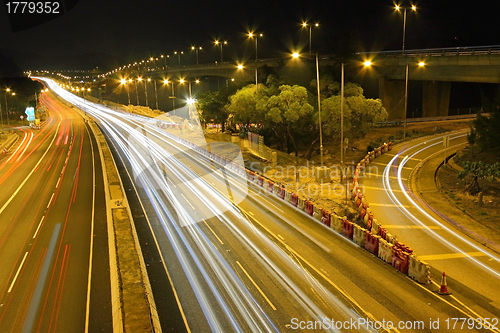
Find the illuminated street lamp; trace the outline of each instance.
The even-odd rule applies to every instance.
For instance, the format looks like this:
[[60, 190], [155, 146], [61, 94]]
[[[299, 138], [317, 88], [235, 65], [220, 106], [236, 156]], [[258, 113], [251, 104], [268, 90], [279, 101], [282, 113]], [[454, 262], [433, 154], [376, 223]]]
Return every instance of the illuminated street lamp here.
[[127, 92], [128, 98], [128, 102], [129, 106], [131, 104], [129, 90], [127, 86], [127, 82], [125, 78], [124, 80], [123, 77], [120, 81], [121, 84], [124, 85]]
[[263, 37], [263, 34], [261, 33], [257, 35], [257, 34], [251, 32], [247, 35], [251, 38], [255, 38], [255, 54], [256, 58], [255, 63], [255, 73], [256, 89], [256, 93], [258, 90], [258, 72], [257, 68], [258, 52], [258, 39], [259, 37]]
[[199, 50], [202, 50], [202, 47], [201, 46], [197, 47], [196, 46], [192, 46], [191, 49], [192, 51], [193, 49], [196, 53], [196, 63], [198, 66], [199, 62]]
[[137, 105], [140, 105], [139, 101], [138, 92], [137, 82], [141, 82], [142, 80], [141, 76], [140, 78], [139, 76], [138, 79], [133, 82], [135, 83], [136, 97]]
[[[396, 11], [400, 12], [400, 9], [404, 9], [403, 14], [403, 39], [402, 50], [403, 56], [405, 53], [405, 40], [406, 22], [406, 11], [408, 7], [401, 7], [400, 5], [396, 5], [395, 7]], [[417, 9], [415, 5], [412, 5], [411, 8], [414, 12]]]
[[[313, 53], [312, 52], [312, 24], [308, 24], [307, 22], [303, 22], [302, 25], [302, 27], [307, 28], [309, 25], [309, 54]], [[315, 27], [319, 27], [319, 23], [315, 23], [314, 25]]]
[[167, 63], [166, 58], [169, 58], [169, 55], [164, 56], [162, 53], [161, 58], [165, 59], [164, 60], [165, 70], [167, 67]]
[[5, 102], [7, 118], [7, 125], [9, 125], [9, 112], [7, 100], [7, 95], [8, 95], [7, 93], [11, 93], [12, 96], [15, 96], [15, 92], [13, 92], [9, 89], [11, 88], [6, 88], [6, 93], [3, 95], [5, 95]]
[[[320, 166], [323, 167], [324, 163], [323, 152], [322, 135], [322, 131], [321, 110], [321, 104], [320, 85], [319, 64], [319, 59], [318, 53], [316, 53], [315, 58], [317, 82], [318, 110], [319, 125], [320, 143]], [[297, 58], [301, 57], [299, 53], [296, 52], [292, 54], [292, 58]]]
[[145, 98], [146, 107], [149, 107], [149, 103], [147, 93], [147, 82], [151, 82], [151, 80], [149, 77], [146, 82], [146, 79], [144, 82]]
[[[405, 102], [404, 117], [404, 121], [403, 140], [404, 140], [406, 136], [407, 113], [408, 95], [408, 87], [409, 67], [409, 63], [406, 64], [405, 77]], [[426, 64], [422, 61], [420, 61], [417, 65], [420, 67], [424, 67], [425, 65]]]
[[224, 42], [217, 40], [213, 43], [215, 43], [215, 45], [220, 45], [221, 59], [221, 63], [223, 63], [223, 46], [227, 45], [227, 41], [222, 41]]
[[[341, 169], [342, 167], [341, 180], [343, 175], [344, 169], [344, 84], [344, 71], [345, 64], [343, 62], [341, 65]], [[371, 66], [372, 62], [368, 60], [363, 63], [365, 67], [367, 67]]]
[[[169, 98], [173, 99], [172, 100], [173, 106], [173, 110], [175, 116], [175, 95], [174, 84], [173, 79], [171, 83], [172, 85], [172, 94]], [[167, 79], [165, 79], [163, 83], [166, 85], [167, 85], [167, 92], [168, 90], [168, 86], [169, 80]]]
[[180, 68], [181, 65], [181, 55], [185, 54], [182, 52], [184, 51], [174, 51], [174, 54], [178, 56], [178, 62]]

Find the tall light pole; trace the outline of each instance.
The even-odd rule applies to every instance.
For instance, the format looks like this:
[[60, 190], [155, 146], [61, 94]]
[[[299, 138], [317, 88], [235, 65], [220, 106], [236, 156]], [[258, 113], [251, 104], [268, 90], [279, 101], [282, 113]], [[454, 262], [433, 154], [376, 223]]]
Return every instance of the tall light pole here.
[[[305, 29], [308, 25], [309, 27], [309, 54], [313, 53], [312, 52], [312, 24], [308, 24], [307, 22], [303, 22], [302, 25]], [[319, 23], [315, 23], [314, 25], [315, 27], [319, 27]]]
[[149, 102], [147, 92], [147, 82], [151, 82], [151, 80], [149, 77], [146, 82], [146, 80], [144, 81], [145, 97], [145, 101], [146, 107], [149, 107]]
[[223, 46], [227, 45], [227, 41], [222, 41], [224, 42], [217, 40], [213, 43], [216, 45], [220, 45], [221, 59], [221, 63], [223, 63]]
[[177, 55], [178, 57], [178, 64], [180, 68], [181, 65], [181, 55], [185, 54], [182, 52], [184, 51], [174, 51], [174, 55]]
[[[403, 140], [405, 140], [406, 135], [407, 115], [408, 95], [408, 90], [409, 70], [409, 63], [406, 64], [405, 75], [405, 100], [404, 119], [404, 125], [403, 136]], [[426, 64], [422, 61], [421, 60], [418, 64], [419, 67], [424, 67], [425, 65]]]
[[251, 32], [247, 35], [251, 38], [254, 38], [255, 40], [255, 72], [256, 90], [257, 93], [258, 89], [258, 72], [257, 68], [258, 52], [258, 39], [259, 37], [263, 37], [263, 34], [261, 33], [257, 35], [257, 34]]
[[[405, 53], [405, 41], [406, 23], [406, 13], [407, 7], [401, 7], [400, 5], [396, 5], [395, 8], [398, 11], [400, 11], [400, 9], [403, 9], [403, 39], [402, 50], [403, 56]], [[415, 5], [412, 5], [411, 8], [414, 12], [417, 9]]]
[[[343, 62], [341, 65], [341, 140], [340, 144], [341, 160], [341, 166], [342, 170], [341, 175], [341, 180], [342, 180], [344, 169], [344, 97], [345, 75], [345, 71], [344, 69], [345, 65]], [[365, 61], [364, 64], [365, 67], [371, 66], [371, 61]]]
[[[174, 84], [173, 79], [171, 83], [172, 85], [172, 96], [169, 97], [172, 98], [173, 108], [172, 110], [174, 113], [175, 116], [175, 97]], [[163, 81], [165, 82], [163, 83], [167, 85], [167, 92], [168, 90], [168, 85], [169, 81], [170, 80], [166, 79]]]
[[[320, 166], [323, 167], [324, 163], [323, 153], [322, 134], [322, 130], [321, 109], [321, 105], [320, 84], [319, 63], [319, 56], [317, 52], [315, 56], [316, 74], [317, 79], [318, 111], [318, 115], [320, 143]], [[297, 53], [293, 53], [292, 57], [295, 58], [299, 58], [301, 54]]]
[[127, 86], [127, 81], [125, 79], [121, 79], [121, 81], [120, 81], [122, 85], [124, 85], [125, 88], [127, 92], [128, 99], [128, 103], [130, 106], [131, 102], [130, 99], [130, 95], [129, 90]]
[[169, 56], [169, 55], [164, 56], [162, 53], [161, 58], [165, 59], [164, 60], [164, 64], [165, 68], [164, 66], [165, 70], [167, 67], [167, 62], [166, 58], [170, 57]]
[[193, 46], [192, 45], [191, 50], [194, 50], [196, 53], [196, 63], [198, 66], [199, 62], [199, 50], [202, 50], [202, 47], [200, 46], [196, 47], [198, 46]]
[[135, 85], [136, 95], [137, 101], [137, 105], [140, 105], [139, 101], [138, 92], [137, 82], [141, 82], [142, 80], [141, 76], [140, 78], [139, 76], [138, 79], [134, 81]]
[[15, 92], [11, 92], [11, 91], [10, 88], [6, 88], [5, 98], [5, 102], [7, 118], [7, 124], [9, 127], [9, 112], [7, 100], [7, 93], [9, 93], [9, 92], [13, 95], [11, 96], [15, 96]]

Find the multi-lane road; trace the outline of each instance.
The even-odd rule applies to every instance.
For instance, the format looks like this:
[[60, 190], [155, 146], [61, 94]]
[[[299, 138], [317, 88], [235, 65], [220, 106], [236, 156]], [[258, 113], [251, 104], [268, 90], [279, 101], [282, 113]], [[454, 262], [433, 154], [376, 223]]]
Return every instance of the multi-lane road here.
[[[431, 330], [429, 319], [444, 324], [448, 318], [499, 317], [499, 312], [495, 304], [476, 303], [466, 289], [451, 301], [433, 292], [434, 287], [422, 287], [380, 260], [272, 195], [268, 195], [228, 168], [211, 160], [174, 135], [157, 127], [157, 120], [137, 116], [106, 108], [79, 98], [57, 86], [53, 81], [46, 80], [50, 88], [64, 99], [80, 108], [95, 119], [107, 136], [116, 157], [124, 167], [121, 171], [129, 195], [139, 198], [138, 206], [144, 215], [144, 224], [136, 228], [151, 231], [154, 244], [149, 243], [144, 246], [157, 248], [161, 258], [154, 262], [145, 258], [154, 267], [162, 266], [167, 279], [150, 278], [156, 303], [162, 303], [158, 296], [165, 286], [173, 286], [176, 302], [187, 330], [194, 332], [225, 331], [257, 332], [303, 331], [309, 321], [359, 322], [359, 318], [374, 322], [390, 321], [396, 326], [387, 331], [423, 331]], [[200, 125], [191, 119], [187, 124], [190, 140], [206, 146]], [[159, 306], [160, 319], [164, 328], [170, 309]], [[232, 158], [238, 160], [237, 147], [219, 148], [233, 154]], [[358, 326], [350, 331], [371, 330], [366, 326]], [[328, 328], [326, 324], [313, 329], [319, 331]]]
[[95, 140], [90, 134], [82, 118], [71, 108], [60, 101], [52, 93], [44, 93], [40, 99], [50, 111], [50, 117], [40, 130], [31, 129], [27, 126], [17, 129], [22, 136], [10, 154], [0, 157], [0, 258], [0, 332], [78, 332], [104, 330], [111, 331], [111, 318], [107, 240], [102, 171]]

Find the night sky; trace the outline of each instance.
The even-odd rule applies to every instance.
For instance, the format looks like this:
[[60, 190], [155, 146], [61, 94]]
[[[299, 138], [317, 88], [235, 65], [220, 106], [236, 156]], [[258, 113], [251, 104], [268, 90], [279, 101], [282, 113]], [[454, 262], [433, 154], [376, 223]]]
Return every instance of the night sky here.
[[[346, 34], [359, 40], [363, 51], [400, 49], [402, 44], [403, 19], [401, 14], [395, 13], [392, 1], [371, 0], [367, 1], [353, 0], [295, 0], [287, 1], [277, 0], [233, 1], [109, 0], [81, 0], [75, 7], [64, 15], [50, 22], [21, 32], [13, 33], [8, 22], [5, 7], [0, 9], [0, 52], [13, 58], [21, 67], [26, 66], [26, 58], [32, 58], [30, 64], [36, 63], [36, 57], [57, 61], [66, 56], [76, 57], [87, 54], [106, 54], [127, 62], [142, 59], [150, 55], [172, 54], [174, 50], [182, 50], [186, 53], [185, 63], [194, 63], [194, 52], [188, 52], [191, 45], [201, 45], [200, 62], [212, 62], [220, 58], [220, 49], [213, 48], [213, 40], [217, 38], [227, 39], [229, 44], [224, 51], [226, 60], [237, 60], [254, 57], [254, 46], [247, 39], [245, 33], [251, 30], [264, 33], [264, 38], [259, 40], [259, 57], [274, 56], [299, 48], [308, 49], [308, 31], [300, 27], [301, 21], [320, 22], [320, 27], [313, 30], [313, 47], [323, 53], [332, 53], [337, 38]], [[440, 47], [450, 47], [500, 44], [500, 25], [498, 21], [500, 10], [500, 1], [466, 2], [456, 2], [440, 0], [421, 0], [416, 3], [418, 12], [408, 12], [406, 36], [406, 49]], [[410, 5], [410, 1], [404, 1], [402, 5]]]

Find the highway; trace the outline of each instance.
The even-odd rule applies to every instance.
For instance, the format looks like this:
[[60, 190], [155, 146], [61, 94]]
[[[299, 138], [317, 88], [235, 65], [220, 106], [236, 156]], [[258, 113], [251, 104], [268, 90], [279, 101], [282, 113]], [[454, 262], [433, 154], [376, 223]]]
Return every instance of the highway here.
[[[462, 297], [450, 302], [433, 292], [433, 288], [425, 288], [358, 247], [353, 242], [312, 220], [303, 213], [257, 187], [229, 168], [213, 161], [173, 134], [181, 134], [179, 129], [166, 131], [157, 127], [157, 119], [150, 119], [110, 109], [75, 96], [56, 85], [52, 80], [44, 79], [50, 89], [94, 118], [107, 135], [116, 156], [126, 169], [120, 171], [123, 177], [129, 177], [128, 195], [138, 198], [149, 228], [170, 281], [156, 281], [155, 276], [150, 276], [156, 303], [158, 289], [169, 284], [174, 286], [177, 301], [189, 332], [264, 332], [305, 331], [298, 323], [333, 320], [337, 323], [363, 320], [381, 323], [391, 321], [396, 326], [386, 331], [430, 331], [429, 318], [443, 322], [448, 318], [465, 318], [469, 302], [461, 303]], [[200, 125], [193, 121], [183, 123], [191, 141], [203, 147], [207, 147]], [[211, 143], [212, 150], [218, 150], [237, 163], [242, 162], [237, 148], [228, 143], [223, 147]], [[362, 325], [346, 329], [321, 326], [310, 331], [383, 331], [383, 329]], [[163, 326], [169, 311], [158, 311]], [[406, 323], [408, 329], [397, 327], [400, 322]], [[478, 310], [483, 317], [488, 315], [482, 308]], [[189, 109], [192, 116], [197, 111]]]
[[90, 136], [82, 118], [73, 110], [59, 101], [50, 93], [43, 93], [41, 100], [50, 111], [50, 117], [39, 131], [26, 126], [18, 130], [23, 134], [10, 155], [0, 157], [0, 253], [2, 268], [0, 272], [0, 332], [60, 332], [111, 331], [111, 305], [108, 256], [92, 256], [95, 250], [107, 252], [107, 241], [103, 182], [99, 156], [94, 138]]
[[[500, 256], [458, 230], [453, 220], [442, 214], [434, 211], [412, 193], [418, 188], [419, 191], [431, 190], [425, 182], [434, 182], [434, 171], [444, 158], [443, 136], [448, 136], [450, 140], [448, 154], [466, 146], [466, 131], [458, 131], [410, 141], [393, 147], [392, 151], [381, 156], [369, 165], [366, 174], [361, 180], [367, 200], [375, 217], [388, 231], [413, 249], [419, 258], [426, 261], [439, 272], [446, 272], [451, 289], [469, 295], [470, 299], [489, 311], [497, 318], [500, 314]], [[416, 170], [425, 163], [430, 164], [434, 167], [427, 167], [417, 176]]]

